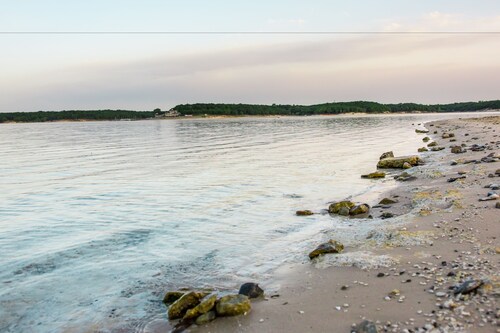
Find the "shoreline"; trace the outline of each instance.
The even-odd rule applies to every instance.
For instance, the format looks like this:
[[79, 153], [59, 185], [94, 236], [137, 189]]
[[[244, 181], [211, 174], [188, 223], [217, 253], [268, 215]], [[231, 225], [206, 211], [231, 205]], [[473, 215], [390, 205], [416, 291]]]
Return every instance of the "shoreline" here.
[[[280, 290], [262, 301], [254, 302], [252, 311], [246, 316], [222, 319], [203, 326], [190, 328], [190, 332], [322, 332], [327, 331], [350, 332], [354, 324], [366, 319], [373, 321], [381, 331], [398, 332], [500, 332], [497, 298], [500, 293], [498, 269], [499, 239], [497, 200], [478, 202], [490, 190], [483, 188], [490, 183], [500, 183], [499, 175], [489, 178], [500, 167], [500, 163], [462, 163], [472, 159], [479, 160], [491, 153], [498, 157], [500, 122], [500, 116], [484, 116], [480, 118], [457, 119], [425, 123], [430, 132], [421, 136], [430, 136], [446, 150], [421, 154], [429, 163], [408, 170], [417, 180], [401, 183], [381, 197], [397, 198], [398, 203], [385, 210], [395, 214], [401, 221], [391, 225], [385, 230], [377, 231], [359, 248], [347, 247], [342, 255], [326, 255], [311, 262], [304, 260], [300, 265], [282, 267], [276, 274], [276, 279], [281, 285]], [[454, 296], [451, 288], [469, 279], [483, 283], [476, 294]], [[463, 143], [469, 148], [472, 144], [485, 145], [486, 150], [452, 154], [449, 147]], [[456, 177], [459, 173], [468, 177], [448, 183], [449, 177]], [[454, 132], [454, 137], [444, 139], [440, 136], [446, 132]], [[371, 213], [377, 217], [385, 209], [372, 209]], [[352, 223], [363, 223], [363, 220], [352, 219]], [[457, 160], [457, 165], [451, 166], [451, 160]], [[311, 249], [304, 249], [305, 255]]]

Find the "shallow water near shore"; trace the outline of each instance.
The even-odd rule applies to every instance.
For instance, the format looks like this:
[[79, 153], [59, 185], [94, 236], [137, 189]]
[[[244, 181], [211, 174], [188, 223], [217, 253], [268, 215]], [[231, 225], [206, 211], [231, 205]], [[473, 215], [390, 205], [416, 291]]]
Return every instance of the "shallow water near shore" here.
[[375, 228], [383, 222], [376, 219], [362, 224], [321, 214], [310, 217], [294, 217], [295, 210], [308, 209], [319, 212], [328, 206], [328, 202], [361, 195], [367, 199], [395, 184], [392, 180], [374, 181], [361, 179], [360, 174], [372, 172], [381, 153], [390, 150], [399, 155], [413, 154], [424, 145], [415, 130], [417, 124], [435, 120], [479, 115], [477, 114], [447, 114], [257, 118], [158, 120], [154, 121], [16, 124], [0, 125], [0, 322], [0, 331], [11, 332], [29, 331], [38, 332], [148, 331], [155, 321], [166, 318], [161, 300], [164, 291], [180, 287], [210, 287], [229, 291], [247, 280], [260, 281], [270, 289], [278, 287], [272, 281], [273, 271], [282, 264], [302, 261], [309, 249], [322, 239], [322, 230], [339, 229], [346, 245], [355, 245], [363, 228]]

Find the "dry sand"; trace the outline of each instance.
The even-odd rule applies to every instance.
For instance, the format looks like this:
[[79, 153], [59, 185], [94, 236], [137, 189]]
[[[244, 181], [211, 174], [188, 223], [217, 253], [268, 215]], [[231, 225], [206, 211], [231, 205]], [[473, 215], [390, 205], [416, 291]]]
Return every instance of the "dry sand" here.
[[[283, 268], [278, 274], [282, 286], [278, 293], [269, 295], [263, 300], [253, 302], [252, 312], [245, 316], [218, 319], [202, 327], [191, 326], [190, 332], [352, 332], [354, 325], [365, 319], [373, 321], [381, 332], [500, 332], [500, 314], [497, 301], [500, 294], [498, 262], [500, 247], [499, 209], [494, 207], [500, 200], [480, 201], [490, 190], [484, 187], [491, 183], [500, 183], [500, 175], [494, 173], [500, 168], [500, 163], [480, 161], [491, 153], [499, 158], [500, 135], [500, 116], [476, 119], [460, 119], [426, 124], [430, 137], [446, 149], [436, 152], [426, 152], [421, 155], [429, 162], [424, 166], [414, 167], [408, 171], [418, 179], [404, 183], [382, 197], [397, 198], [398, 203], [387, 209], [375, 208], [371, 212], [376, 218], [384, 211], [393, 213], [404, 222], [391, 228], [374, 232], [361, 248], [346, 248], [343, 255], [330, 254], [312, 262], [305, 260], [301, 266]], [[482, 282], [482, 286], [472, 293], [454, 295], [452, 288], [469, 279]], [[450, 146], [465, 144], [466, 153], [454, 154], [450, 152]], [[348, 257], [355, 266], [334, 267], [342, 262], [338, 259]], [[470, 148], [473, 144], [484, 145], [484, 150], [473, 152]], [[467, 177], [448, 183], [449, 178], [458, 176], [458, 171]], [[442, 133], [454, 132], [455, 137], [443, 139]], [[305, 249], [305, 257], [313, 249]], [[364, 258], [364, 252], [371, 254]], [[452, 160], [458, 162], [453, 167]]]

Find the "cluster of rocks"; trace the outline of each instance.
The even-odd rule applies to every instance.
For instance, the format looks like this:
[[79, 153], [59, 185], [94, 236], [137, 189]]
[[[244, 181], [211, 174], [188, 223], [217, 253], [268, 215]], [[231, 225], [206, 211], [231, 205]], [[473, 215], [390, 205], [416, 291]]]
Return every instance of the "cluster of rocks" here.
[[357, 204], [351, 201], [347, 200], [333, 203], [329, 206], [328, 211], [330, 214], [334, 214], [344, 216], [355, 216], [366, 215], [370, 212], [370, 207], [367, 203]]
[[246, 315], [251, 309], [251, 304], [250, 299], [263, 297], [264, 291], [255, 283], [245, 283], [240, 288], [238, 294], [232, 294], [220, 296], [216, 293], [205, 291], [171, 291], [166, 293], [163, 300], [164, 304], [168, 307], [168, 316], [169, 320], [180, 320], [175, 326], [173, 332], [182, 332], [192, 324], [203, 325], [208, 323], [219, 317]]

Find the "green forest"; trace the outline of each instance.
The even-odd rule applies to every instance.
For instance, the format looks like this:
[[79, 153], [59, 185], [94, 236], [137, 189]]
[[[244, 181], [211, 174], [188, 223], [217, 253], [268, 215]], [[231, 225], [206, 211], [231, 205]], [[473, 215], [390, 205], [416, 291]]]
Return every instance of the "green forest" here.
[[[461, 112], [500, 109], [500, 100], [489, 101], [469, 102], [446, 104], [435, 104], [431, 105], [410, 103], [390, 104], [384, 104], [373, 102], [363, 101], [327, 103], [307, 106], [299, 105], [284, 105], [222, 104], [202, 103], [177, 105], [174, 109], [182, 115], [205, 116], [234, 116], [257, 115], [302, 115], [300, 116], [327, 114], [356, 113], [382, 113], [405, 112]], [[61, 111], [20, 112], [12, 113], [0, 113], [0, 123], [9, 122], [40, 122], [69, 120], [73, 121], [84, 120], [137, 120], [154, 118], [156, 114], [162, 114], [160, 108], [153, 111], [107, 110], [99, 110], [83, 111], [79, 110]]]

